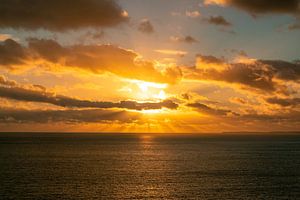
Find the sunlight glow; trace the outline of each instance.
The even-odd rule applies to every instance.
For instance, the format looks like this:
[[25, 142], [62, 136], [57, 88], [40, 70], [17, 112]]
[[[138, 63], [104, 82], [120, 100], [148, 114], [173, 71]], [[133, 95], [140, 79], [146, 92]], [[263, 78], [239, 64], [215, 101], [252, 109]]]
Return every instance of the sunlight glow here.
[[163, 112], [165, 111], [161, 109], [158, 109], [154, 110], [142, 110], [141, 112], [145, 114], [158, 114]]
[[135, 83], [140, 87], [150, 87], [159, 89], [163, 89], [167, 88], [167, 84], [163, 84], [157, 83], [149, 82], [134, 80], [131, 82]]
[[167, 84], [152, 83], [150, 82], [138, 81], [134, 80], [136, 81], [132, 81], [139, 89], [140, 90], [135, 92], [137, 93], [134, 95], [138, 98], [143, 99], [162, 100], [166, 99], [167, 97], [167, 95], [165, 91], [163, 90], [167, 88]]
[[161, 90], [158, 95], [153, 96], [155, 97], [155, 98], [163, 100], [167, 98], [166, 93], [162, 90]]

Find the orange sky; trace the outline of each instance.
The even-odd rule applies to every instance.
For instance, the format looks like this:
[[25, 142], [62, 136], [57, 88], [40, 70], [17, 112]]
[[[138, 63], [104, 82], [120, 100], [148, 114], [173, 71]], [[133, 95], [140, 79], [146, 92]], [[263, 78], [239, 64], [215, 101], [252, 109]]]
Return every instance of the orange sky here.
[[[107, 132], [180, 133], [199, 133], [239, 131], [300, 131], [300, 67], [298, 46], [294, 45], [299, 35], [297, 27], [299, 8], [294, 8], [293, 1], [267, 7], [267, 1], [262, 1], [262, 5], [254, 5], [249, 1], [193, 1], [177, 2], [171, 7], [157, 1], [133, 4], [128, 1], [75, 1], [71, 9], [66, 1], [55, 0], [38, 4], [30, 9], [31, 16], [24, 18], [29, 4], [5, 0], [0, 10], [11, 14], [4, 15], [0, 14], [0, 131], [82, 131]], [[257, 33], [268, 34], [272, 37], [280, 38], [289, 37], [284, 45], [280, 39], [281, 49], [288, 49], [279, 57], [271, 44], [267, 50], [261, 48], [259, 43], [251, 42], [260, 39], [258, 35], [243, 33], [244, 28], [254, 28]], [[158, 8], [156, 16], [138, 11], [147, 8], [151, 9]], [[286, 23], [271, 28], [275, 17]], [[277, 27], [286, 27], [285, 32], [276, 32]], [[233, 16], [239, 16], [239, 21], [229, 21]], [[265, 25], [266, 29], [261, 27], [261, 20]]]

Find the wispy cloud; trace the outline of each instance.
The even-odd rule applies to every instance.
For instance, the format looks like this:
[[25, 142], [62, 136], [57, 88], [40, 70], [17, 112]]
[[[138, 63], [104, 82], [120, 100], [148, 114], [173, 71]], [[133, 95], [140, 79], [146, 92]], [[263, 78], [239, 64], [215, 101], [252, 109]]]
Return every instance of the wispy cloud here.
[[154, 27], [151, 22], [147, 19], [142, 19], [144, 20], [141, 20], [138, 26], [138, 30], [141, 32], [149, 34], [154, 32], [154, 30], [155, 32]]
[[155, 51], [155, 52], [168, 55], [178, 56], [182, 57], [186, 55], [188, 53], [185, 51], [176, 50], [168, 49], [158, 49], [156, 50]]
[[171, 36], [170, 39], [172, 42], [176, 42], [189, 43], [196, 43], [199, 41], [193, 37], [188, 35], [189, 36]]

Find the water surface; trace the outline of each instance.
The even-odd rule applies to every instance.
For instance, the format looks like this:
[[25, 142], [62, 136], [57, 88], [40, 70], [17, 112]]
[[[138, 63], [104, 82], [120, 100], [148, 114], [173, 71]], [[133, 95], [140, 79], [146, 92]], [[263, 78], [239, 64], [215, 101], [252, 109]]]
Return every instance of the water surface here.
[[168, 199], [300, 199], [300, 136], [154, 136], [119, 134], [61, 133], [0, 133], [0, 199], [159, 199], [163, 198]]

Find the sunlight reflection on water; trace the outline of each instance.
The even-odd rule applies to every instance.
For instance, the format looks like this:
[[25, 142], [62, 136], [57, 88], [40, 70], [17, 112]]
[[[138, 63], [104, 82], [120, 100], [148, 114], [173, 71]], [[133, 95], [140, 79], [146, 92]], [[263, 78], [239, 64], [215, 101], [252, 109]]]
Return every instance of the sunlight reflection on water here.
[[0, 199], [23, 199], [93, 199], [157, 199], [162, 198], [171, 199], [297, 199], [300, 194], [300, 160], [300, 136], [284, 137], [257, 137], [249, 136], [221, 137], [217, 136], [211, 137], [194, 136], [190, 137], [154, 136], [150, 134], [138, 135], [109, 135], [83, 134], [22, 134], [16, 135], [0, 134]]

